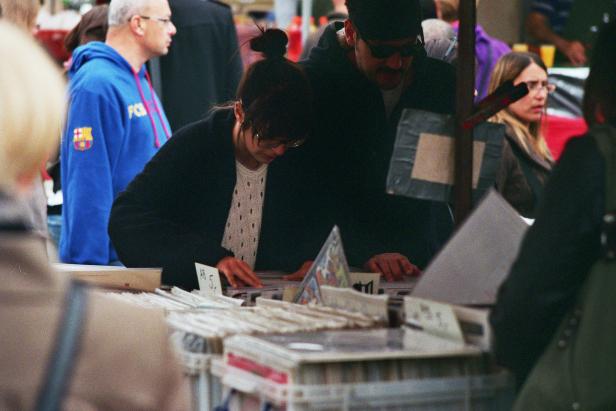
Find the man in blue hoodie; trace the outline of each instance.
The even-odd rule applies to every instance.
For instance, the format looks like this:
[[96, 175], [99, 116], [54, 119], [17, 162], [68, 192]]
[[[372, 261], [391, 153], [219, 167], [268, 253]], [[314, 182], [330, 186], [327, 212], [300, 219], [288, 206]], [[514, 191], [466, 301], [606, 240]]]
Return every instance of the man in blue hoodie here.
[[63, 262], [87, 264], [114, 264], [118, 259], [107, 233], [109, 215], [114, 198], [121, 192], [170, 136], [170, 127], [160, 102], [153, 89], [144, 65], [150, 58], [166, 54], [176, 29], [170, 20], [171, 13], [167, 0], [112, 0], [109, 6], [109, 28], [105, 43], [93, 42], [74, 50], [72, 65], [69, 70], [70, 84], [70, 106], [61, 146], [62, 166], [61, 172], [64, 198], [63, 222], [59, 256]]

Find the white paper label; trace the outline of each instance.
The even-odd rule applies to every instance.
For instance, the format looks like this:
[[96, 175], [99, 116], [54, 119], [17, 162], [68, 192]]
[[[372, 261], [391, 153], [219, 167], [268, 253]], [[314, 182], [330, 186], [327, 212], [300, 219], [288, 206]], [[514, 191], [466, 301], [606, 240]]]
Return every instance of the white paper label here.
[[371, 294], [375, 295], [378, 294], [380, 283], [380, 273], [368, 273], [350, 272], [349, 276], [351, 283], [352, 288], [360, 292], [367, 294]]
[[407, 323], [421, 328], [424, 332], [462, 344], [464, 344], [464, 340], [462, 332], [452, 307], [446, 304], [413, 297], [405, 297], [404, 302], [406, 318]]
[[195, 266], [199, 284], [199, 288], [202, 293], [206, 295], [222, 295], [222, 289], [219, 272], [216, 268], [201, 264], [195, 262]]
[[387, 321], [388, 317], [388, 311], [387, 306], [389, 297], [386, 295], [370, 295], [359, 292], [351, 288], [340, 288], [323, 285], [321, 287], [322, 301], [324, 305], [349, 311], [362, 313], [369, 316], [378, 318], [380, 320]]

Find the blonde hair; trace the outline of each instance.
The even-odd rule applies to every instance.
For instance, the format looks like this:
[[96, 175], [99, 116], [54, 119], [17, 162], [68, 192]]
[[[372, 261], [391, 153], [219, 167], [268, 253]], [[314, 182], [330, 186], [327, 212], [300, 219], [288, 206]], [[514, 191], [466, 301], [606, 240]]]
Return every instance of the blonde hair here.
[[35, 27], [36, 21], [40, 7], [40, 3], [39, 0], [0, 0], [0, 13], [1, 17], [26, 30], [30, 31]]
[[65, 83], [59, 70], [40, 46], [25, 32], [6, 22], [0, 21], [0, 87], [0, 190], [12, 190], [20, 178], [34, 175], [53, 150], [57, 148], [66, 109], [65, 96]]
[[[528, 153], [534, 152], [548, 162], [552, 162], [553, 158], [544, 138], [541, 132], [541, 126], [540, 122], [531, 122], [528, 127], [524, 124], [508, 109], [503, 109], [491, 118], [490, 121], [498, 123], [505, 124], [513, 132], [513, 136]], [[533, 63], [537, 65], [547, 72], [547, 68], [540, 58], [534, 53], [520, 52], [511, 52], [502, 56], [496, 64], [492, 72], [488, 92], [491, 93], [504, 83], [511, 80], [512, 81], [520, 75], [520, 73]]]

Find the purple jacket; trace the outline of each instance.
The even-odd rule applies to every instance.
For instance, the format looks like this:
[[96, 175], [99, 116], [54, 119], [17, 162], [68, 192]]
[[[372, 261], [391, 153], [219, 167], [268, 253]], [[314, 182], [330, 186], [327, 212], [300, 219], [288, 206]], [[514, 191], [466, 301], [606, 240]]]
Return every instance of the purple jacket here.
[[[483, 99], [487, 94], [490, 77], [493, 69], [496, 63], [501, 56], [510, 52], [511, 50], [509, 46], [500, 40], [489, 36], [480, 25], [476, 25], [475, 34], [476, 39], [475, 46], [476, 59], [477, 63], [476, 70], [476, 81], [475, 86], [477, 93], [476, 101]], [[457, 34], [459, 22], [454, 22], [452, 25]]]

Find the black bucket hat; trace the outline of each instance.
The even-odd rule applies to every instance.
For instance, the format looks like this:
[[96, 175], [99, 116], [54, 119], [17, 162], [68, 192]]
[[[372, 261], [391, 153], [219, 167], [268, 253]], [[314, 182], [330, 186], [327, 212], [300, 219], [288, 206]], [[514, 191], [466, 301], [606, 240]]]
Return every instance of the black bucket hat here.
[[421, 7], [419, 0], [347, 0], [346, 3], [349, 14], [349, 18], [356, 28], [362, 38], [368, 40], [391, 40], [414, 37], [422, 33], [421, 25], [422, 17]]

